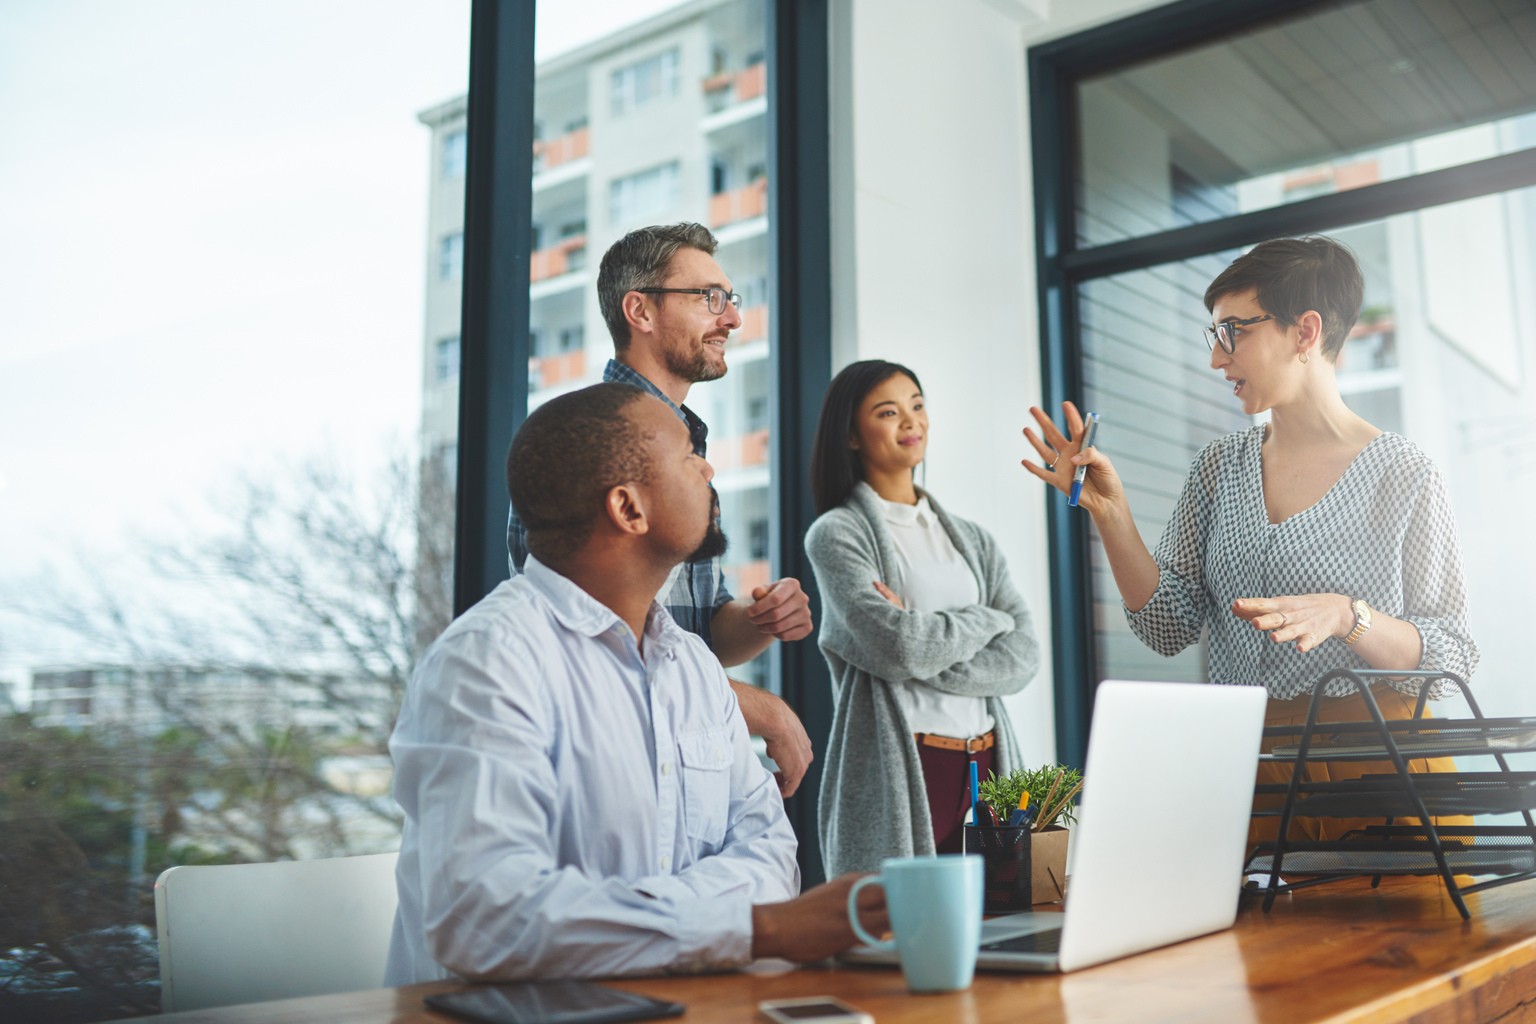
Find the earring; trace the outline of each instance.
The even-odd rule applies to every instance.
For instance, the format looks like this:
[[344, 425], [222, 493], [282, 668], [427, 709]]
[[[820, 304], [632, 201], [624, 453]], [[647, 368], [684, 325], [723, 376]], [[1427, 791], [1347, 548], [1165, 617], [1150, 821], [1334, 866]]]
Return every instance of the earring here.
[[1300, 362], [1304, 364], [1307, 363], [1309, 358], [1306, 352], [1299, 353], [1299, 358]]

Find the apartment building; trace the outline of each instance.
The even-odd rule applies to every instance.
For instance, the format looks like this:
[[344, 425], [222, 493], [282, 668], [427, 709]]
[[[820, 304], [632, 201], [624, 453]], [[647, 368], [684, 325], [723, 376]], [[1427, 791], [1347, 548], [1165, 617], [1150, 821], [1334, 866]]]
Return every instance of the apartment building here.
[[[540, 64], [536, 80], [529, 381], [530, 409], [558, 394], [597, 382], [614, 348], [598, 309], [594, 279], [601, 254], [626, 231], [651, 223], [696, 221], [711, 227], [721, 244], [717, 257], [742, 297], [742, 327], [731, 336], [726, 378], [693, 388], [687, 404], [710, 425], [709, 459], [714, 466], [726, 532], [733, 543], [723, 565], [733, 593], [744, 594], [769, 578], [769, 421], [772, 398], [768, 368], [767, 219], [767, 113], [764, 4], [759, 0], [701, 0], [686, 4]], [[431, 130], [431, 177], [423, 349], [422, 451], [451, 465], [456, 454], [467, 105], [462, 96], [417, 115]], [[758, 682], [766, 681], [766, 658], [742, 674]]]
[[137, 736], [153, 736], [186, 720], [207, 727], [232, 728], [252, 736], [260, 730], [296, 726], [317, 734], [343, 738], [382, 728], [389, 711], [367, 683], [334, 675], [310, 677], [240, 669], [204, 670], [177, 665], [139, 666], [100, 664], [44, 667], [32, 673], [30, 712], [35, 726], [77, 729], [107, 729]]

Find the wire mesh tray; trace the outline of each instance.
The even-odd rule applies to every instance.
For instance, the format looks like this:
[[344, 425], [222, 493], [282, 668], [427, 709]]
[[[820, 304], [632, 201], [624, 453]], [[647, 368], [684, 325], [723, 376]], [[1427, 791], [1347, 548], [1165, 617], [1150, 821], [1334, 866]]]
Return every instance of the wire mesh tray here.
[[[1536, 773], [1513, 773], [1503, 754], [1536, 749], [1536, 717], [1486, 719], [1462, 677], [1442, 670], [1398, 670], [1338, 668], [1327, 671], [1314, 685], [1305, 725], [1267, 726], [1262, 734], [1277, 746], [1260, 760], [1293, 765], [1286, 785], [1257, 784], [1255, 798], [1285, 794], [1276, 808], [1255, 812], [1255, 817], [1280, 817], [1279, 838], [1260, 845], [1245, 870], [1270, 875], [1262, 906], [1269, 913], [1278, 894], [1355, 875], [1439, 875], [1463, 920], [1472, 917], [1464, 894], [1536, 877]], [[1315, 842], [1288, 838], [1291, 816], [1382, 820], [1364, 830], [1352, 830], [1341, 841]], [[1400, 755], [1391, 774], [1365, 774], [1357, 779], [1306, 782], [1306, 762], [1391, 760], [1389, 746]], [[1418, 679], [1420, 692], [1411, 719], [1384, 720], [1370, 687], [1398, 679]], [[1318, 722], [1323, 693], [1338, 680], [1360, 695], [1372, 718], [1370, 722]], [[1431, 683], [1439, 679], [1455, 686], [1466, 700], [1473, 719], [1428, 719], [1424, 717]], [[1493, 755], [1500, 772], [1413, 772], [1413, 761], [1427, 757]], [[1445, 816], [1520, 811], [1525, 827], [1440, 825]], [[1471, 885], [1457, 881], [1465, 875], [1495, 876]], [[1282, 884], [1280, 873], [1311, 878]], [[1304, 758], [1300, 748], [1303, 735], [1309, 737]]]
[[[1281, 869], [1285, 875], [1440, 875], [1440, 869], [1432, 852], [1425, 846], [1420, 849], [1303, 850], [1286, 852]], [[1447, 865], [1455, 874], [1512, 874], [1536, 870], [1536, 847], [1475, 847], [1457, 849], [1448, 846], [1445, 851]], [[1257, 854], [1244, 871], [1255, 874], [1273, 871], [1273, 854]]]
[[[1536, 808], [1536, 773], [1428, 773], [1415, 776], [1416, 787], [1425, 807], [1433, 816], [1508, 813]], [[1397, 774], [1378, 774], [1340, 782], [1300, 783], [1293, 811], [1298, 816], [1361, 818], [1412, 817], [1418, 812]], [[1279, 817], [1283, 808], [1277, 807], [1253, 812], [1255, 817]], [[1264, 785], [1263, 790], [1272, 792], [1282, 787]]]
[[[1433, 731], [1421, 731], [1422, 720], [1400, 720], [1387, 723], [1400, 754], [1413, 757], [1493, 755], [1536, 750], [1536, 718], [1488, 720], [1434, 720]], [[1308, 751], [1308, 760], [1384, 760], [1390, 757], [1375, 722], [1320, 724]], [[1278, 745], [1260, 759], [1267, 761], [1294, 761], [1299, 754], [1299, 726], [1266, 729], [1266, 734], [1298, 735], [1298, 743]]]

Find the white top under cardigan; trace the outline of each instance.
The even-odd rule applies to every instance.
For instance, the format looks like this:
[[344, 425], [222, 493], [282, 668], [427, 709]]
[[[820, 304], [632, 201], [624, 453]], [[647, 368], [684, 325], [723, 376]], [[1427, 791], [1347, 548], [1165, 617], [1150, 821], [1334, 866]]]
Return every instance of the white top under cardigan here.
[[892, 579], [898, 561], [880, 498], [861, 480], [846, 502], [817, 518], [803, 540], [823, 602], [818, 643], [831, 671], [834, 710], [826, 744], [817, 810], [824, 867], [828, 878], [850, 871], [877, 871], [885, 858], [934, 853], [932, 822], [916, 741], [892, 682], [917, 678], [944, 692], [983, 698], [995, 722], [994, 769], [1002, 776], [1020, 765], [1020, 754], [1002, 697], [1019, 692], [1038, 671], [1040, 654], [1028, 608], [1010, 582], [1006, 562], [989, 532], [948, 512], [931, 498], [931, 508], [979, 582], [979, 602], [941, 613], [898, 609], [875, 590], [872, 581]]
[[[915, 506], [882, 499], [885, 523], [897, 555], [894, 578], [881, 581], [900, 597], [906, 609], [919, 612], [943, 612], [980, 603], [980, 593], [976, 577], [933, 511], [926, 495]], [[994, 727], [983, 697], [945, 693], [915, 678], [892, 683], [893, 691], [914, 732], [966, 739], [983, 735]]]

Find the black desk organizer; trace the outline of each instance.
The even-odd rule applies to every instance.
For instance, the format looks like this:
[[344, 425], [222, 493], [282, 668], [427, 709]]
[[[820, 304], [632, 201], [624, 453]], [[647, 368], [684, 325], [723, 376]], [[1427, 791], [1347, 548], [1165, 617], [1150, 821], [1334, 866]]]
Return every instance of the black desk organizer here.
[[[1245, 874], [1269, 873], [1263, 909], [1268, 912], [1278, 894], [1350, 877], [1371, 875], [1373, 888], [1386, 875], [1439, 875], [1464, 920], [1470, 917], [1463, 895], [1536, 876], [1536, 772], [1511, 772], [1505, 754], [1536, 751], [1536, 718], [1485, 718], [1465, 681], [1450, 672], [1335, 669], [1316, 683], [1305, 725], [1266, 727], [1263, 735], [1277, 739], [1273, 751], [1259, 760], [1294, 764], [1289, 784], [1257, 784], [1255, 794], [1286, 794], [1282, 807], [1254, 812], [1254, 817], [1279, 816], [1279, 840], [1260, 844], [1245, 866]], [[1362, 694], [1373, 721], [1316, 723], [1325, 685], [1336, 679], [1350, 680]], [[1420, 693], [1412, 719], [1385, 721], [1370, 690], [1370, 681], [1389, 677], [1421, 680]], [[1335, 842], [1291, 841], [1285, 839], [1294, 815], [1313, 817], [1383, 818], [1383, 824], [1352, 830]], [[1305, 762], [1391, 761], [1396, 771], [1339, 782], [1313, 782], [1303, 779]], [[1423, 719], [1429, 685], [1440, 678], [1456, 683], [1475, 717], [1467, 719]], [[1442, 756], [1492, 756], [1500, 769], [1494, 772], [1409, 773], [1407, 760]], [[1515, 812], [1521, 812], [1525, 826], [1435, 826], [1431, 817]], [[1456, 883], [1455, 874], [1501, 876], [1465, 887]], [[1288, 884], [1280, 883], [1281, 872], [1308, 877]], [[1300, 736], [1296, 745], [1283, 745], [1283, 738]], [[1416, 819], [1419, 824], [1396, 824], [1402, 818]]]

